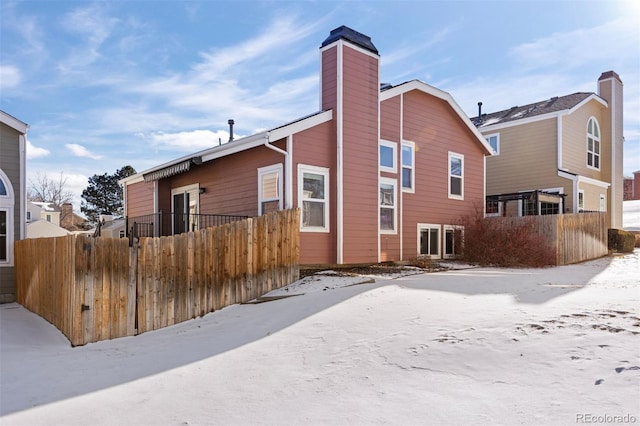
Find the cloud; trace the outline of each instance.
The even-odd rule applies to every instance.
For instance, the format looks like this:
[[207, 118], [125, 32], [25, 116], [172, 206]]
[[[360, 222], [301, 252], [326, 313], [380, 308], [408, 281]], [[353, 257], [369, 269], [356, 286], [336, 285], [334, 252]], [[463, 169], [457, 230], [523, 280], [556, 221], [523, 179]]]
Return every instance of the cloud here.
[[37, 147], [35, 146], [27, 139], [26, 144], [26, 156], [28, 160], [46, 156], [50, 155], [50, 151], [46, 149]]
[[98, 160], [103, 157], [100, 155], [94, 154], [81, 145], [77, 144], [65, 144], [65, 146], [74, 156], [90, 158], [91, 159]]
[[20, 71], [17, 67], [9, 65], [0, 65], [0, 89], [5, 90], [10, 88], [17, 87], [21, 83], [22, 77]]
[[[229, 141], [229, 132], [225, 131], [196, 130], [191, 131], [172, 133], [157, 132], [152, 134], [148, 137], [155, 146], [188, 152], [192, 152], [201, 149], [210, 148]], [[239, 138], [239, 135], [235, 135], [235, 138]]]
[[526, 68], [521, 72], [525, 72], [529, 69], [537, 69], [555, 66], [563, 68], [579, 68], [590, 63], [608, 63], [615, 64], [631, 56], [638, 57], [638, 22], [631, 17], [627, 17], [608, 22], [596, 27], [580, 29], [563, 33], [554, 33], [550, 36], [519, 45], [511, 49], [509, 53], [516, 61], [518, 66]]

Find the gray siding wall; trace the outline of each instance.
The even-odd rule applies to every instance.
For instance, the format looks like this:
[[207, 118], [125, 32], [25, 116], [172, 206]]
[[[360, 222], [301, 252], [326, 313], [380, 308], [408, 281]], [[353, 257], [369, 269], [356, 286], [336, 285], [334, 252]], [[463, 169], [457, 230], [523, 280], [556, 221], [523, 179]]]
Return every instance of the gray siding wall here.
[[[15, 195], [13, 232], [14, 239], [20, 239], [21, 211], [20, 207], [23, 201], [23, 195], [20, 188], [20, 133], [14, 129], [0, 122], [0, 167], [10, 180]], [[0, 303], [11, 302], [15, 300], [15, 270], [13, 266], [8, 267], [0, 267]]]

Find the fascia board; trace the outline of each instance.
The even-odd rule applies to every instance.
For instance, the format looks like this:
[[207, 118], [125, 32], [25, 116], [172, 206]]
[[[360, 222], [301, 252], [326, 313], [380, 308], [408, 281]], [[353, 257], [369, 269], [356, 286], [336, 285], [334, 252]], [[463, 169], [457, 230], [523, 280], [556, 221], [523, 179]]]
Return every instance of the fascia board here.
[[568, 114], [567, 110], [562, 110], [537, 116], [516, 120], [510, 121], [505, 123], [501, 123], [484, 127], [479, 127], [479, 130], [483, 133], [487, 132], [491, 132], [502, 129], [512, 127], [523, 125], [545, 120], [554, 119], [564, 115]]
[[608, 105], [607, 101], [595, 94], [592, 94], [576, 105], [568, 110], [567, 114], [571, 114], [592, 100], [599, 102], [604, 108], [608, 107]]
[[381, 102], [399, 95], [413, 90], [417, 90], [430, 95], [447, 102], [461, 119], [466, 126], [474, 135], [489, 155], [493, 155], [493, 150], [482, 134], [471, 121], [470, 119], [449, 93], [436, 88], [425, 83], [419, 80], [412, 80], [381, 92], [379, 98]]
[[328, 110], [293, 123], [275, 129], [268, 132], [268, 136], [269, 142], [273, 142], [303, 131], [332, 120], [333, 116], [333, 110]]
[[14, 129], [22, 134], [26, 134], [28, 129], [29, 129], [29, 125], [6, 113], [4, 111], [0, 111], [0, 122]]

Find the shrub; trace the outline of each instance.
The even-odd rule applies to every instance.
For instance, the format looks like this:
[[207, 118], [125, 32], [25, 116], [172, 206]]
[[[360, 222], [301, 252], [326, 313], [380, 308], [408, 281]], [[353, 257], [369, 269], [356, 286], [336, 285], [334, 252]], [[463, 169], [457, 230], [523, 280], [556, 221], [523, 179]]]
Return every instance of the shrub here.
[[501, 221], [491, 218], [484, 218], [481, 211], [476, 211], [475, 215], [464, 217], [461, 221], [464, 227], [463, 242], [463, 258], [468, 262], [483, 265], [489, 265], [505, 267], [514, 266], [541, 267], [556, 264], [556, 250], [543, 236], [539, 234], [532, 220], [517, 218], [508, 226], [503, 226]]
[[419, 256], [414, 258], [413, 258], [408, 261], [408, 265], [424, 269], [431, 269], [435, 267], [435, 265], [433, 261], [430, 257], [426, 256]]
[[629, 253], [633, 251], [634, 246], [636, 242], [636, 236], [631, 232], [618, 229], [608, 229], [608, 249], [617, 252]]

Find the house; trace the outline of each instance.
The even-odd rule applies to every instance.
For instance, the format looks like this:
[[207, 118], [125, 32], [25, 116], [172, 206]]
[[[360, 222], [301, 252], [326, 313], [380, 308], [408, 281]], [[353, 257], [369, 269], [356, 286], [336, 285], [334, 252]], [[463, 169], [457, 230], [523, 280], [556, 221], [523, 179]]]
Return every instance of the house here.
[[633, 172], [633, 177], [624, 177], [624, 192], [623, 199], [624, 201], [631, 200], [640, 200], [640, 170]]
[[397, 85], [379, 84], [380, 55], [369, 37], [342, 25], [332, 31], [320, 46], [320, 99], [318, 111], [278, 127], [185, 156], [123, 179], [125, 212], [129, 231], [143, 225], [154, 235], [177, 233], [202, 227], [206, 213], [221, 218], [261, 215], [272, 210], [299, 207], [301, 211], [300, 260], [302, 264], [352, 264], [407, 260], [422, 254], [436, 258], [456, 256], [455, 238], [457, 220], [485, 204], [484, 173], [485, 156], [491, 155], [491, 147], [450, 95], [416, 79]]
[[74, 233], [85, 233], [91, 229], [91, 227], [87, 220], [73, 211], [73, 205], [70, 203], [63, 203], [60, 209], [61, 210], [60, 219], [60, 226], [65, 229]]
[[0, 111], [0, 303], [11, 302], [15, 300], [15, 274], [14, 241], [24, 239], [26, 234], [26, 141], [28, 125], [3, 111]]
[[35, 202], [29, 201], [27, 203], [26, 220], [28, 223], [40, 220], [45, 220], [57, 226], [60, 226], [61, 218], [61, 209], [53, 203], [47, 202]]
[[623, 174], [623, 84], [619, 76], [613, 71], [607, 71], [600, 76], [597, 83], [597, 93], [583, 92], [556, 97], [525, 105], [487, 114], [481, 112], [482, 103], [479, 103], [479, 116], [472, 119], [492, 147], [495, 154], [487, 159], [487, 215], [518, 215], [554, 213], [576, 213], [586, 211], [607, 211], [610, 228], [622, 228]]
[[43, 219], [40, 219], [27, 223], [26, 237], [27, 239], [40, 238], [47, 238], [64, 236], [71, 235], [71, 232], [61, 227], [50, 221]]

